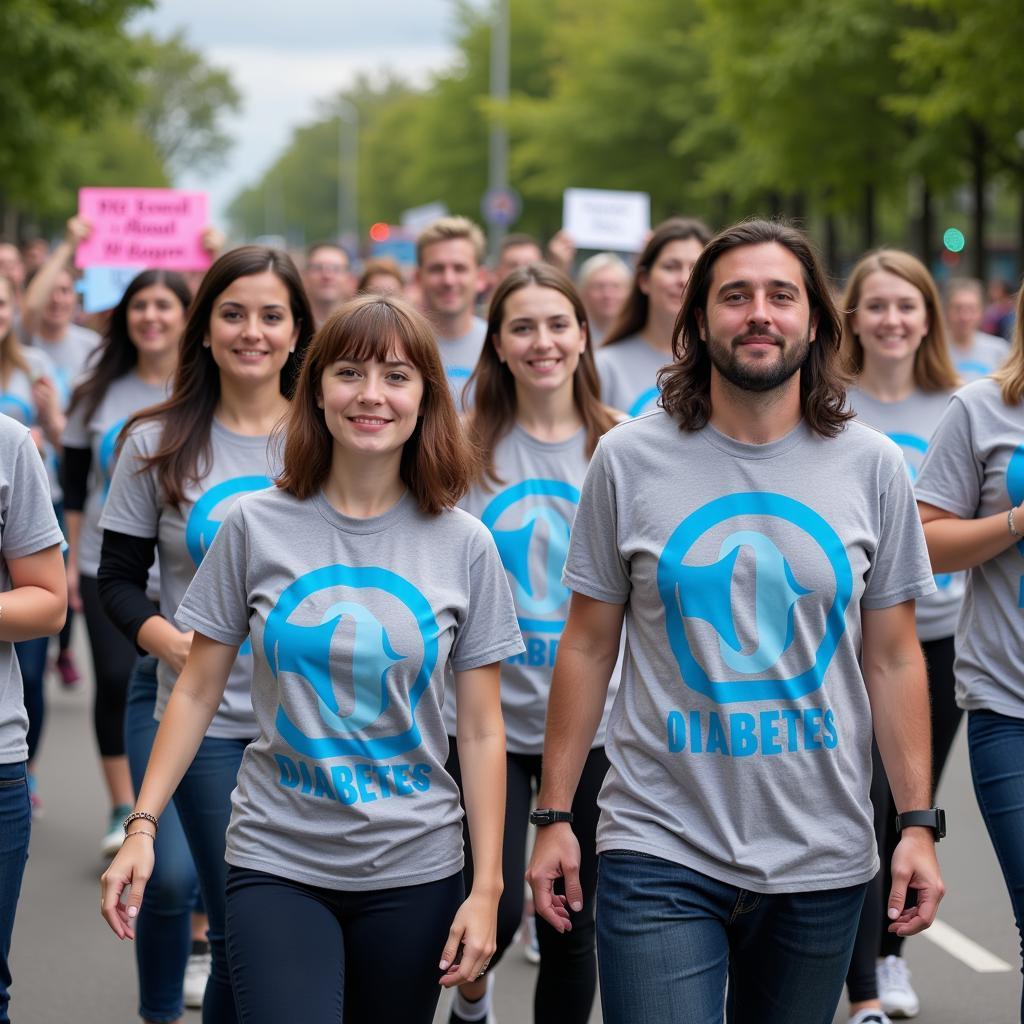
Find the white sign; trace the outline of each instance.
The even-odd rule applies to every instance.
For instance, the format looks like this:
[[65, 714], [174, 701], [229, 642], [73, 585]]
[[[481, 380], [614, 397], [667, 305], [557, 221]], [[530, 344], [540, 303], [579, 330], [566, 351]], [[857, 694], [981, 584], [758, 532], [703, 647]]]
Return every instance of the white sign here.
[[650, 231], [650, 198], [647, 193], [624, 191], [570, 188], [565, 190], [563, 206], [563, 227], [578, 249], [609, 250], [619, 252], [641, 252]]
[[436, 220], [448, 215], [448, 207], [442, 202], [438, 201], [408, 209], [402, 212], [400, 221], [401, 226], [415, 233], [420, 232]]

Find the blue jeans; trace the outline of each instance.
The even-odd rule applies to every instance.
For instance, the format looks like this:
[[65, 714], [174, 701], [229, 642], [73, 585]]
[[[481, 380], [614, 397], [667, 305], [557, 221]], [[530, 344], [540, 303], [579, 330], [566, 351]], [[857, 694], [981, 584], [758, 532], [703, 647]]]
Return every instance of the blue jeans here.
[[[1001, 867], [1024, 952], [1024, 720], [989, 711], [968, 711], [968, 737], [971, 771], [977, 801]], [[1022, 995], [1021, 1018], [1024, 1022], [1024, 995]]]
[[14, 643], [23, 682], [24, 702], [29, 722], [27, 737], [29, 764], [35, 759], [41, 735], [45, 713], [44, 681], [49, 641], [49, 636]]
[[231, 813], [231, 799], [243, 753], [250, 740], [206, 736], [203, 740], [194, 759], [173, 797], [195, 863], [203, 900], [208, 917], [208, 935], [211, 957], [211, 971], [204, 998], [202, 1014], [203, 1024], [234, 1024], [237, 1019], [227, 960], [225, 937], [227, 866], [225, 859], [225, 836]]
[[16, 908], [29, 847], [31, 814], [25, 761], [0, 765], [0, 1024], [7, 1024], [11, 974], [8, 960]]
[[721, 1024], [726, 1007], [727, 979], [729, 992], [728, 1020], [733, 1024], [831, 1024], [839, 1002], [867, 885], [821, 891], [764, 895], [735, 887], [661, 858], [625, 851], [611, 851], [600, 856], [597, 901], [597, 942], [602, 1005], [605, 1024], [662, 1024], [671, 1020], [692, 1024]]
[[[144, 901], [136, 926], [135, 950], [139, 982], [139, 1014], [144, 1020], [154, 1022], [176, 1021], [183, 1014], [183, 976], [191, 946], [191, 914], [198, 897], [198, 882], [191, 854], [175, 808], [171, 803], [161, 816], [155, 844], [155, 862], [153, 875], [147, 884]], [[153, 716], [157, 691], [156, 658], [148, 656], [138, 659], [130, 676], [124, 722], [125, 742], [135, 793], [140, 790], [158, 725]]]

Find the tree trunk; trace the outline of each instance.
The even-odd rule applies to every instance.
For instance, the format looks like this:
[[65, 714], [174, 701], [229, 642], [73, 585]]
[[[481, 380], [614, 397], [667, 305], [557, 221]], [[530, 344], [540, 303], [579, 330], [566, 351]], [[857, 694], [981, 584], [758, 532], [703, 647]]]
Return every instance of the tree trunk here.
[[1018, 252], [1017, 269], [1018, 277], [1024, 273], [1024, 179], [1020, 183], [1020, 194], [1019, 225]]
[[807, 197], [805, 192], [800, 191], [791, 195], [789, 206], [791, 220], [803, 230], [806, 226]]
[[972, 275], [982, 281], [986, 280], [986, 210], [985, 195], [987, 178], [986, 157], [987, 139], [984, 131], [979, 124], [972, 124], [971, 129], [972, 142], [973, 200]]
[[872, 250], [876, 244], [876, 190], [873, 183], [868, 183], [864, 185], [862, 213], [862, 229], [863, 249]]
[[934, 237], [934, 214], [931, 189], [927, 180], [922, 178], [920, 201], [920, 226], [919, 247], [921, 259], [925, 266], [931, 268], [934, 253], [932, 241]]

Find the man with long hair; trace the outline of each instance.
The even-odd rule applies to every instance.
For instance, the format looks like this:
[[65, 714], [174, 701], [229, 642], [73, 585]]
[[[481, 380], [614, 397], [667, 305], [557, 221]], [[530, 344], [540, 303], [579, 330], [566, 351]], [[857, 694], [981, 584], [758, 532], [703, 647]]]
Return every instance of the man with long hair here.
[[597, 931], [604, 1020], [646, 1024], [684, 1017], [691, 1024], [721, 1022], [727, 985], [733, 1024], [830, 1024], [841, 992], [866, 885], [878, 869], [869, 798], [872, 726], [893, 788], [902, 836], [893, 859], [888, 915], [893, 932], [910, 935], [930, 925], [943, 891], [933, 844], [944, 828], [941, 812], [930, 808], [930, 741], [925, 668], [915, 631], [914, 602], [934, 588], [912, 489], [896, 445], [850, 418], [837, 362], [842, 328], [817, 258], [803, 234], [780, 223], [749, 221], [726, 230], [708, 244], [694, 267], [673, 335], [673, 363], [662, 372], [660, 409], [612, 428], [595, 451], [578, 508], [563, 580], [574, 591], [552, 681], [536, 824], [541, 825], [529, 873], [539, 914], [564, 931], [581, 903], [576, 843], [564, 817], [597, 722], [624, 621], [626, 640], [621, 686], [606, 738], [610, 769], [601, 794]]

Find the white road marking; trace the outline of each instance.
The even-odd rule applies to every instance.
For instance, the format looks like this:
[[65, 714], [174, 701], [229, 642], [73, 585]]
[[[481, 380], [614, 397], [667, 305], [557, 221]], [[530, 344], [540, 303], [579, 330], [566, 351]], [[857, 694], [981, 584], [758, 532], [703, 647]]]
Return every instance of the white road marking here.
[[948, 924], [937, 919], [922, 935], [955, 958], [959, 960], [978, 973], [998, 973], [1011, 971], [1015, 968]]

